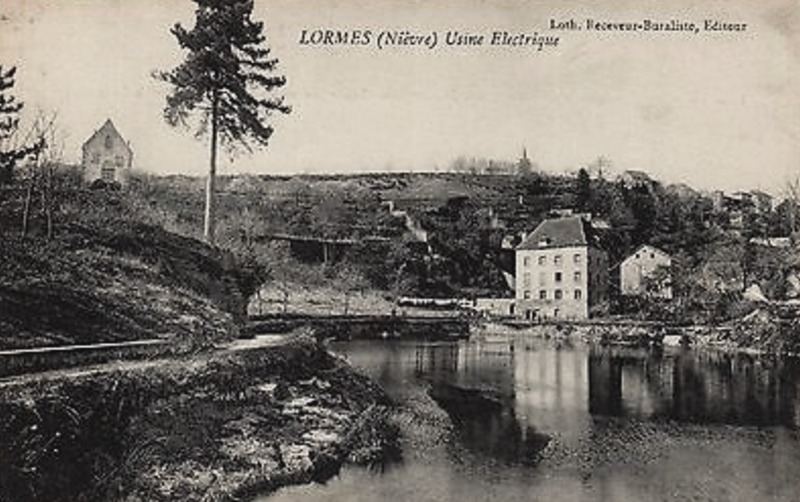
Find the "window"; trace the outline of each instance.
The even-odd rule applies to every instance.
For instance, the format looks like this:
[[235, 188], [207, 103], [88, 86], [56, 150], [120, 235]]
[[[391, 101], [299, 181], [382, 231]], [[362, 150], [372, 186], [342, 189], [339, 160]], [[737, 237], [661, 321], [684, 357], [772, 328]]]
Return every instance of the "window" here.
[[528, 267], [529, 266], [530, 258], [529, 256], [525, 256], [523, 259], [523, 265], [524, 267]]
[[555, 272], [554, 276], [555, 280], [555, 282], [560, 283], [562, 280], [562, 272]]
[[574, 292], [574, 299], [578, 300], [582, 299], [582, 292], [580, 289], [576, 289]]
[[105, 138], [105, 148], [108, 149], [112, 149], [113, 147], [113, 141], [110, 135], [107, 135]]
[[562, 260], [562, 256], [560, 255], [555, 255], [554, 259], [554, 263], [556, 266], [561, 265]]
[[547, 298], [547, 294], [546, 290], [540, 290], [539, 293], [539, 299], [544, 300], [548, 299]]
[[529, 290], [525, 290], [524, 293], [524, 299], [530, 299], [531, 295]]
[[563, 295], [562, 290], [558, 289], [556, 289], [554, 295], [556, 300], [558, 300], [562, 299]]
[[114, 181], [115, 176], [115, 172], [114, 168], [104, 167], [101, 170], [101, 178], [105, 181]]
[[540, 265], [544, 265], [546, 262], [546, 256], [539, 256], [538, 259], [538, 264]]
[[581, 282], [582, 276], [582, 275], [581, 271], [575, 271], [574, 274], [574, 281], [577, 282]]
[[91, 156], [91, 161], [94, 165], [95, 164], [99, 163], [99, 155], [97, 152], [93, 152]]
[[577, 264], [581, 263], [582, 258], [580, 254], [574, 254], [573, 259], [574, 263]]
[[122, 155], [116, 155], [115, 158], [115, 165], [119, 167], [123, 167], [124, 160]]
[[650, 258], [653, 259], [654, 259], [654, 253], [650, 253]]
[[526, 288], [530, 286], [531, 279], [529, 273], [525, 273], [523, 276], [523, 284]]

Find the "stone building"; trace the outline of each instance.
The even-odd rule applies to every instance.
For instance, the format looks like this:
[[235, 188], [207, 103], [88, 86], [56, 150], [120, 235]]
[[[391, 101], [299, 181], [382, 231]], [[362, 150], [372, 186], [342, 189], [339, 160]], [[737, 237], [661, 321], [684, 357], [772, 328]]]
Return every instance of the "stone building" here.
[[622, 295], [635, 296], [649, 296], [668, 299], [672, 299], [671, 270], [671, 257], [666, 253], [650, 245], [643, 245], [620, 263], [620, 291]]
[[91, 184], [99, 180], [110, 183], [114, 182], [125, 185], [132, 165], [133, 152], [129, 144], [120, 134], [109, 118], [82, 146], [82, 158], [83, 176], [86, 183]]
[[553, 319], [583, 320], [598, 312], [606, 304], [608, 291], [608, 261], [606, 252], [601, 249], [597, 236], [588, 219], [577, 216], [546, 219], [516, 248], [516, 288], [515, 295], [517, 316], [530, 320]]

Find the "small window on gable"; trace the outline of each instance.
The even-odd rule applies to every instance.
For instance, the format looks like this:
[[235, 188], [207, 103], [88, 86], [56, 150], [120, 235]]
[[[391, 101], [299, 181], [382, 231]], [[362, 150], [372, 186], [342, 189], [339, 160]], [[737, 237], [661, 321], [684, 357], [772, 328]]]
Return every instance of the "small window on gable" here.
[[105, 147], [106, 149], [110, 149], [113, 148], [113, 141], [110, 135], [106, 135], [105, 140]]
[[99, 163], [99, 155], [97, 152], [93, 152], [91, 155], [91, 161], [94, 165], [95, 164]]

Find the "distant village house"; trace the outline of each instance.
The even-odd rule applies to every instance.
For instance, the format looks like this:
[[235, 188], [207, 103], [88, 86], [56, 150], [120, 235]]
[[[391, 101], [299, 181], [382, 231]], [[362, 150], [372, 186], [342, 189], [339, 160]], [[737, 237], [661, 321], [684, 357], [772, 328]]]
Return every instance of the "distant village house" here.
[[102, 180], [103, 182], [125, 184], [127, 180], [132, 164], [133, 152], [129, 144], [120, 134], [109, 118], [82, 146], [82, 164], [84, 181], [89, 184]]
[[622, 295], [631, 296], [649, 296], [658, 298], [671, 299], [673, 295], [671, 281], [671, 257], [666, 253], [650, 245], [643, 245], [623, 261], [620, 266], [620, 291]]
[[608, 290], [608, 262], [606, 252], [600, 248], [596, 233], [588, 220], [578, 216], [545, 219], [516, 249], [516, 314], [529, 320], [540, 319], [567, 319], [578, 320], [587, 319], [594, 310], [606, 302]]

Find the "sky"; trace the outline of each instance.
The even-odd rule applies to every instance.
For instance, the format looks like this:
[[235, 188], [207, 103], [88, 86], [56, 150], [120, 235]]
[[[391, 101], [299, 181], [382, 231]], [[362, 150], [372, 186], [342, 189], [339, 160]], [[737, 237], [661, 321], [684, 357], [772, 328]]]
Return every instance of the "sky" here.
[[[446, 168], [458, 156], [515, 161], [526, 147], [529, 157], [545, 172], [573, 171], [602, 156], [610, 160], [612, 171], [643, 170], [666, 182], [683, 182], [702, 189], [761, 189], [778, 194], [785, 179], [800, 173], [800, 0], [676, 0], [669, 2], [646, 0], [581, 1], [559, 0], [256, 0], [254, 18], [265, 22], [267, 42], [289, 82], [280, 92], [293, 109], [290, 115], [273, 117], [275, 132], [268, 147], [252, 154], [224, 155], [219, 172], [265, 174], [430, 170]], [[136, 167], [147, 172], [203, 175], [208, 165], [208, 143], [185, 130], [170, 128], [161, 117], [168, 86], [151, 78], [152, 71], [174, 68], [184, 57], [168, 29], [176, 22], [192, 26], [194, 4], [187, 0], [5, 0], [0, 3], [0, 64], [18, 66], [15, 94], [26, 103], [27, 118], [37, 110], [56, 112], [64, 136], [66, 161], [79, 162], [81, 144], [109, 117], [133, 147]], [[550, 19], [585, 21], [691, 21], [702, 26], [705, 19], [748, 24], [745, 32], [635, 33], [549, 30]], [[538, 51], [531, 47], [447, 46], [442, 37], [448, 30], [488, 36], [495, 31], [560, 37], [558, 45]], [[319, 30], [372, 30], [370, 45], [302, 45], [301, 32]], [[413, 46], [377, 48], [375, 35], [385, 29], [439, 34], [435, 49]]]

